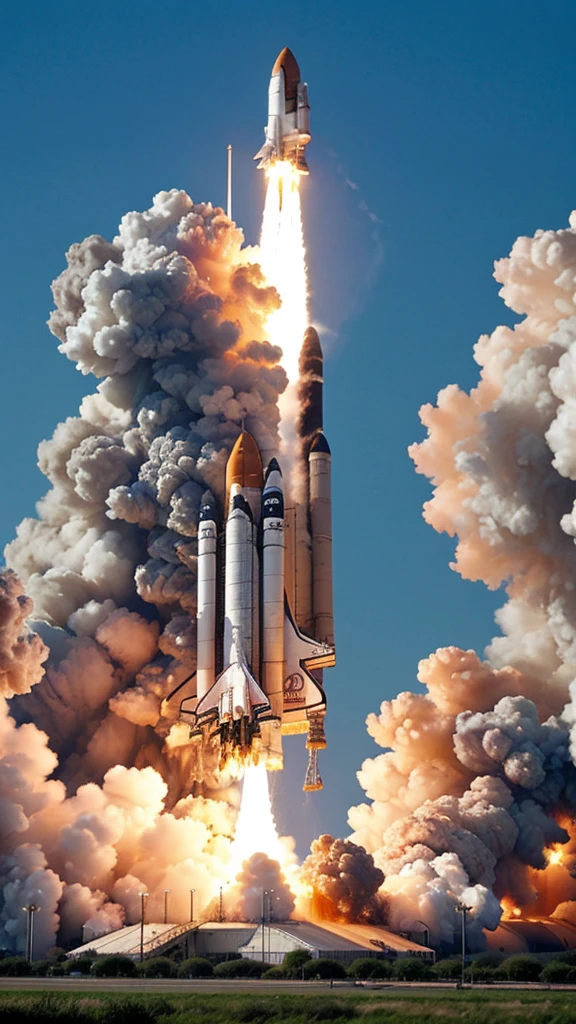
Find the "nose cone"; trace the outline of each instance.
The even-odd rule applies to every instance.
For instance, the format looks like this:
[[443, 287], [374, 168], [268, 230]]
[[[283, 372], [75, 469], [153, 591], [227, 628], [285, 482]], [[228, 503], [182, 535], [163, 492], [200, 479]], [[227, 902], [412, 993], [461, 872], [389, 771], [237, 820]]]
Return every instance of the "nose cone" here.
[[292, 52], [288, 47], [284, 47], [278, 56], [272, 70], [272, 75], [278, 75], [283, 68], [286, 80], [290, 79], [300, 82], [300, 70], [297, 62]]
[[263, 471], [260, 453], [255, 440], [249, 432], [243, 431], [238, 438], [231, 452], [226, 468], [226, 488], [228, 504], [231, 487], [236, 484], [241, 487], [262, 489], [263, 483]]

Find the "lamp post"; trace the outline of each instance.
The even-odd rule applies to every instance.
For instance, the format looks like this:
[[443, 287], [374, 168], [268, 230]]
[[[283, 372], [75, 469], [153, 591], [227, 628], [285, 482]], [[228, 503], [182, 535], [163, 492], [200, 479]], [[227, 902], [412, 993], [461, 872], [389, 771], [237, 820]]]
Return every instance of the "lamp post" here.
[[21, 908], [26, 911], [27, 917], [26, 940], [26, 958], [28, 962], [32, 962], [33, 958], [34, 926], [34, 914], [41, 909], [35, 903], [31, 903]]
[[222, 923], [224, 918], [223, 917], [223, 888], [224, 887], [220, 886], [219, 891], [219, 922]]
[[262, 888], [261, 893], [261, 936], [262, 958], [262, 962], [265, 962], [265, 902], [268, 891]]
[[462, 918], [462, 931], [461, 935], [462, 947], [462, 951], [461, 955], [462, 959], [461, 976], [461, 985], [464, 984], [466, 961], [466, 914], [471, 910], [463, 904], [459, 904], [456, 908], [457, 913], [461, 914]]
[[190, 889], [190, 922], [193, 923], [194, 919], [194, 899], [195, 889]]
[[168, 896], [171, 891], [172, 890], [168, 888], [164, 888], [164, 924], [168, 924]]
[[145, 918], [146, 900], [149, 896], [149, 892], [140, 892], [141, 906], [140, 938], [140, 962], [143, 962], [144, 958], [144, 932]]

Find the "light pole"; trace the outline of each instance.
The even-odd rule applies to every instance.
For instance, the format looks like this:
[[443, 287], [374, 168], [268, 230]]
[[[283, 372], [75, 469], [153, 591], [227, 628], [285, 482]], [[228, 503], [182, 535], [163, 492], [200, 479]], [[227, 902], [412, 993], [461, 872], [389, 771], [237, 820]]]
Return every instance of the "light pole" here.
[[194, 899], [195, 889], [190, 889], [190, 922], [193, 923], [194, 919]]
[[459, 904], [456, 908], [456, 911], [462, 915], [462, 951], [461, 984], [464, 984], [466, 961], [466, 915], [470, 909], [463, 904]]
[[219, 922], [222, 923], [223, 921], [223, 888], [224, 887], [220, 886], [219, 891]]
[[31, 963], [33, 959], [34, 926], [34, 914], [41, 909], [35, 903], [31, 903], [21, 908], [26, 911], [27, 917], [26, 942], [26, 959]]
[[262, 888], [261, 893], [261, 938], [262, 958], [262, 962], [265, 962], [265, 901], [268, 891]]
[[271, 898], [275, 891], [274, 889], [268, 891], [268, 961], [266, 962], [271, 963], [270, 945], [271, 947], [271, 913], [272, 909], [271, 904]]
[[171, 891], [172, 890], [168, 888], [164, 888], [164, 924], [168, 924], [168, 896]]
[[140, 938], [140, 962], [143, 962], [144, 958], [144, 932], [145, 918], [146, 900], [149, 896], [149, 892], [140, 892], [141, 906]]

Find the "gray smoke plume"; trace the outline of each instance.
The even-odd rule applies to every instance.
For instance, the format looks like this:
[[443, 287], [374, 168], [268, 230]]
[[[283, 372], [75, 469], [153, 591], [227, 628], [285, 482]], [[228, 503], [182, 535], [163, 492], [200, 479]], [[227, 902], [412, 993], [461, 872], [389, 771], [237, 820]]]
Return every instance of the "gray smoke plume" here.
[[427, 695], [403, 694], [382, 704], [380, 714], [368, 716], [368, 731], [387, 752], [364, 763], [358, 777], [372, 803], [350, 809], [350, 825], [387, 876], [383, 890], [390, 895], [390, 920], [396, 927], [416, 927], [424, 920], [435, 939], [451, 943], [459, 926], [456, 903], [469, 905], [472, 942], [481, 945], [481, 927], [494, 928], [501, 912], [494, 892], [511, 897], [519, 906], [531, 902], [551, 844], [565, 844], [568, 867], [574, 868], [570, 826], [576, 804], [576, 587], [576, 215], [572, 216], [569, 230], [537, 232], [534, 238], [519, 238], [508, 257], [494, 265], [504, 301], [523, 318], [514, 328], [500, 327], [477, 342], [474, 352], [481, 369], [480, 381], [468, 396], [453, 384], [439, 393], [437, 407], [424, 406], [420, 414], [429, 436], [410, 450], [418, 471], [431, 478], [435, 491], [424, 509], [425, 519], [436, 529], [458, 537], [453, 568], [466, 579], [482, 580], [490, 589], [505, 585], [509, 599], [496, 617], [503, 634], [490, 643], [484, 663], [472, 652], [447, 647], [419, 664], [418, 678], [427, 688]]
[[[226, 920], [234, 921], [257, 922], [264, 916], [266, 920], [286, 921], [291, 915], [295, 906], [295, 899], [285, 878], [279, 862], [271, 859], [265, 853], [255, 853], [243, 863], [234, 884], [226, 888], [223, 895], [223, 905]], [[205, 920], [216, 920], [219, 911], [218, 900], [214, 899], [203, 914]]]
[[[4, 888], [0, 944], [23, 950], [25, 927], [23, 898], [39, 903], [36, 955], [54, 943], [59, 926], [67, 939], [87, 923], [93, 935], [139, 917], [139, 891], [172, 889], [171, 912], [175, 920], [188, 920], [188, 888], [195, 888], [199, 911], [226, 876], [238, 797], [230, 781], [207, 759], [204, 785], [195, 782], [195, 758], [185, 726], [162, 717], [162, 699], [195, 670], [196, 542], [200, 499], [208, 487], [222, 501], [225, 460], [244, 423], [264, 452], [277, 449], [278, 397], [287, 384], [278, 349], [266, 341], [265, 317], [280, 304], [239, 232], [218, 207], [194, 203], [184, 191], [159, 192], [150, 210], [126, 214], [112, 243], [94, 235], [68, 250], [68, 266], [52, 286], [56, 307], [49, 320], [61, 352], [84, 373], [100, 378], [96, 392], [83, 400], [78, 417], [69, 417], [39, 449], [39, 464], [51, 487], [38, 504], [38, 518], [23, 521], [4, 555], [11, 571], [0, 579], [0, 693], [13, 699], [3, 707], [0, 742], [4, 840], [0, 857], [0, 881]], [[24, 626], [34, 603], [33, 635]]]
[[335, 839], [326, 833], [312, 842], [310, 854], [303, 863], [300, 872], [300, 878], [311, 891], [311, 911], [318, 919], [356, 923], [382, 923], [386, 917], [386, 902], [378, 894], [384, 880], [384, 874], [374, 863], [372, 856], [355, 843], [341, 839]]

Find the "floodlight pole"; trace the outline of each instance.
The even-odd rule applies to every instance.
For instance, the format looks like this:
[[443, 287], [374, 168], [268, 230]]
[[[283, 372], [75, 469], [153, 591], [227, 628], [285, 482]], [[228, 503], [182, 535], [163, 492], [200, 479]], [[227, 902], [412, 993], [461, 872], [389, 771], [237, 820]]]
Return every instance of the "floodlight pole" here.
[[194, 899], [195, 889], [190, 889], [190, 922], [193, 923], [194, 919]]
[[466, 962], [466, 915], [471, 909], [462, 904], [461, 904], [456, 907], [456, 911], [462, 915], [462, 949], [461, 958], [462, 962], [461, 969], [461, 985], [464, 986]]
[[168, 924], [168, 896], [171, 891], [172, 890], [168, 888], [164, 888], [164, 924]]
[[145, 892], [140, 892], [141, 904], [140, 940], [140, 962], [142, 963], [144, 959], [144, 932], [145, 918], [146, 900], [149, 896], [149, 893]]
[[28, 962], [32, 962], [33, 958], [34, 928], [34, 914], [41, 909], [35, 904], [31, 903], [22, 908], [26, 911], [27, 917], [26, 940], [26, 958]]

